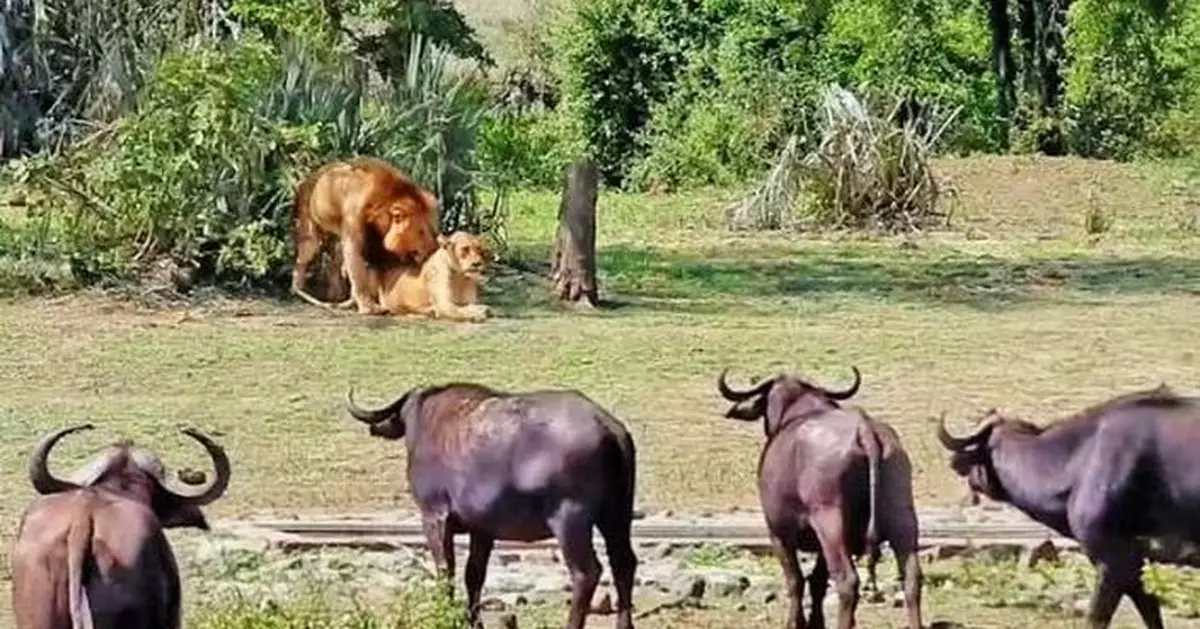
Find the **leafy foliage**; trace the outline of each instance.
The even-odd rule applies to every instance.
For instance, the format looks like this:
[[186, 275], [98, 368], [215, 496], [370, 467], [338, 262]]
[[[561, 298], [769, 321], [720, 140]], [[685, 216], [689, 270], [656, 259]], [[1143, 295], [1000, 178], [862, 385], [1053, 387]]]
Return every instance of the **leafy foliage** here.
[[1110, 2], [1091, 0], [1077, 0], [1070, 8], [1071, 34], [1067, 42], [1071, 60], [1065, 99], [1070, 143], [1077, 154], [1107, 158], [1129, 158], [1139, 153], [1172, 155], [1195, 150], [1200, 136], [1200, 52], [1200, 4], [1193, 2]]
[[298, 43], [279, 50], [260, 38], [249, 37], [239, 42], [170, 54], [159, 64], [135, 114], [122, 119], [102, 136], [57, 155], [42, 155], [19, 164], [17, 174], [40, 199], [31, 207], [26, 252], [40, 259], [67, 259], [75, 277], [84, 283], [134, 277], [165, 258], [192, 278], [232, 286], [266, 288], [283, 284], [290, 261], [290, 206], [294, 184], [312, 168], [331, 159], [369, 153], [392, 161], [443, 198], [442, 229], [486, 230], [498, 227], [497, 218], [476, 208], [478, 187], [474, 140], [487, 105], [466, 76], [446, 77], [446, 55], [415, 38], [404, 82], [367, 92], [356, 62], [346, 58], [323, 62]]
[[219, 3], [169, 3], [158, 0], [114, 0], [80, 3], [69, 0], [8, 0], [0, 17], [0, 158], [22, 154], [26, 151], [72, 139], [84, 122], [110, 121], [133, 108], [134, 99], [159, 55], [174, 45], [221, 31]]
[[816, 116], [821, 86], [833, 82], [873, 89], [878, 86], [921, 100], [963, 107], [968, 113], [953, 138], [960, 148], [995, 148], [1003, 135], [987, 64], [987, 32], [978, 3], [955, 0], [922, 0], [916, 3], [879, 0], [804, 2], [797, 0], [713, 0], [709, 2], [605, 0], [578, 6], [561, 32], [556, 58], [563, 84], [565, 105], [577, 114], [589, 147], [604, 170], [607, 183], [640, 187], [730, 184], [744, 181], [764, 168], [789, 135], [802, 131]]

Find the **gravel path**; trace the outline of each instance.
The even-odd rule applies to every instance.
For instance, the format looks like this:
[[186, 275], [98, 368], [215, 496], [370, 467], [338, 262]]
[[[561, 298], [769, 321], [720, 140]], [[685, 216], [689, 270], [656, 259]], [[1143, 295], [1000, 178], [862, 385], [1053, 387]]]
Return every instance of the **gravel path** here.
[[[346, 588], [350, 591], [381, 590], [397, 587], [413, 576], [427, 574], [429, 563], [417, 520], [409, 514], [373, 514], [346, 518], [247, 520], [219, 522], [210, 535], [188, 535], [176, 542], [190, 581], [202, 590], [256, 592], [266, 601], [292, 594], [304, 582]], [[635, 542], [640, 561], [635, 594], [639, 599], [735, 598], [758, 603], [774, 600], [780, 595], [777, 564], [769, 553], [760, 513], [737, 511], [690, 515], [666, 513], [649, 514], [635, 521]], [[958, 509], [924, 510], [920, 515], [925, 551], [931, 560], [952, 556], [967, 546], [1000, 548], [1006, 554], [1046, 552], [1045, 540], [1052, 539], [1055, 547], [1071, 546], [1010, 508], [989, 505]], [[484, 594], [494, 612], [524, 605], [565, 600], [569, 591], [567, 571], [560, 562], [553, 539], [542, 544], [499, 544], [491, 559]], [[596, 548], [606, 570], [594, 604], [602, 611], [611, 601], [610, 579], [602, 548]], [[880, 569], [880, 586], [889, 588], [890, 561], [885, 560]], [[458, 536], [460, 568], [465, 562], [466, 536]]]

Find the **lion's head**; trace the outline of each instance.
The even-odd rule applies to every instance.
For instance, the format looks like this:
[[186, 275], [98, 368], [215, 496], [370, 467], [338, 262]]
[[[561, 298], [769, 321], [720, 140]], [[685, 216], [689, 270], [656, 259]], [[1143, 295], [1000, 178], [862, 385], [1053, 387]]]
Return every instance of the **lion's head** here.
[[493, 255], [491, 249], [481, 237], [464, 231], [457, 231], [449, 236], [438, 235], [438, 244], [447, 252], [452, 267], [466, 275], [478, 280], [487, 269], [493, 260]]
[[420, 264], [437, 250], [439, 242], [436, 226], [438, 219], [437, 198], [425, 191], [421, 191], [418, 198], [408, 197], [396, 200], [389, 208], [391, 223], [384, 237], [384, 248], [398, 257], [410, 259]]

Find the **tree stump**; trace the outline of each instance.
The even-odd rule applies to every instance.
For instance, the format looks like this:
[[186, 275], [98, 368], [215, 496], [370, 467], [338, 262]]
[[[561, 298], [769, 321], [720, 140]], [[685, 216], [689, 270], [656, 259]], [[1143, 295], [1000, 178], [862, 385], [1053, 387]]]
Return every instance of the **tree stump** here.
[[558, 226], [552, 262], [552, 279], [555, 284], [555, 291], [560, 299], [588, 308], [595, 308], [599, 305], [595, 258], [596, 206], [598, 194], [598, 170], [593, 161], [582, 160], [571, 164], [566, 174], [558, 216]]

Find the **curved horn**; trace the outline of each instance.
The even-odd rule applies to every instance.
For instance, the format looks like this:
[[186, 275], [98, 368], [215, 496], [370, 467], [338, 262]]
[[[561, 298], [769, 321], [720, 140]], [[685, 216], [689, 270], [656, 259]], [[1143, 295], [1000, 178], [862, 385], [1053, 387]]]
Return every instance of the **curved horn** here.
[[69, 434], [94, 429], [93, 424], [87, 423], [52, 432], [44, 436], [37, 444], [29, 459], [28, 468], [31, 483], [37, 493], [44, 495], [57, 493], [79, 488], [77, 484], [61, 480], [53, 476], [48, 469], [47, 460], [49, 453], [60, 439]]
[[848, 399], [857, 393], [861, 384], [861, 374], [857, 367], [852, 365], [851, 368], [854, 374], [854, 382], [846, 389], [842, 391], [833, 391], [826, 389], [825, 392], [828, 397], [835, 400], [844, 400]]
[[164, 487], [163, 489], [169, 493], [181, 503], [199, 507], [212, 503], [223, 495], [229, 483], [231, 475], [231, 467], [230, 462], [223, 448], [206, 435], [193, 428], [186, 428], [181, 431], [196, 440], [205, 448], [212, 460], [214, 466], [215, 478], [211, 485], [201, 493], [196, 495], [188, 495], [180, 494]]
[[354, 418], [364, 423], [371, 424], [375, 424], [383, 421], [391, 417], [400, 406], [402, 406], [407, 397], [407, 393], [383, 408], [374, 410], [361, 408], [355, 404], [352, 397], [353, 391], [353, 386], [348, 390], [345, 407], [348, 413]]
[[992, 416], [986, 421], [972, 434], [961, 438], [950, 435], [945, 426], [946, 413], [943, 411], [940, 416], [939, 420], [938, 437], [942, 444], [948, 449], [953, 451], [957, 451], [976, 443], [985, 437], [988, 432], [1000, 421], [999, 417]]
[[765, 392], [770, 388], [774, 381], [773, 379], [768, 379], [763, 381], [746, 391], [738, 391], [730, 388], [726, 380], [726, 376], [729, 368], [724, 368], [720, 374], [717, 381], [717, 387], [722, 396], [729, 401], [740, 402]]

